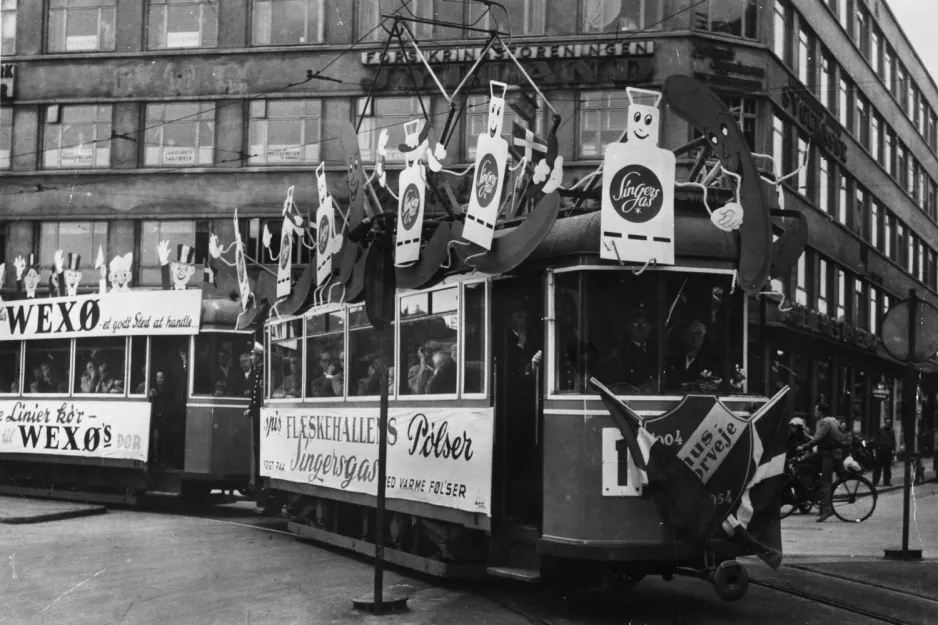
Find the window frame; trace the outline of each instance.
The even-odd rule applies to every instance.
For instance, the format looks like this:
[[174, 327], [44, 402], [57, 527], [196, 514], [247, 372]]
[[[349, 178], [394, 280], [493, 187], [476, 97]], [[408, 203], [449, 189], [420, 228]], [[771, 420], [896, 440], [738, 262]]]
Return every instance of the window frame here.
[[[111, 138], [113, 134], [113, 106], [109, 104], [82, 104], [68, 105], [52, 104], [44, 108], [42, 131], [41, 170], [97, 169], [111, 169]], [[61, 163], [63, 150], [74, 148], [76, 150], [84, 144], [77, 144], [63, 145], [63, 139], [66, 123], [64, 119], [66, 113], [76, 109], [86, 109], [95, 108], [92, 122], [74, 122], [70, 125], [89, 125], [93, 127], [93, 135], [88, 144], [92, 150], [91, 165], [77, 165], [69, 166], [49, 164], [47, 154], [56, 152], [58, 162]], [[50, 134], [54, 129], [58, 134], [58, 148], [51, 150], [46, 150], [46, 143]], [[106, 125], [109, 132], [106, 139], [102, 140], [98, 135], [101, 125]], [[98, 165], [99, 155], [102, 150], [106, 150], [106, 163]], [[98, 119], [106, 108], [107, 116], [106, 121]]]
[[0, 109], [0, 147], [5, 145], [9, 149], [0, 149], [0, 170], [6, 170], [11, 169], [13, 157], [13, 138], [14, 108], [11, 106], [2, 106]]
[[[46, 52], [53, 54], [63, 54], [101, 52], [113, 52], [116, 48], [116, 24], [117, 0], [94, 0], [98, 4], [91, 6], [68, 6], [76, 0], [53, 0], [58, 6], [52, 6], [52, 1], [44, 6], [48, 21], [45, 26], [46, 42]], [[93, 9], [97, 9], [97, 35], [77, 35], [73, 37], [95, 37], [97, 44], [93, 47], [82, 47], [74, 49], [68, 49], [68, 27], [70, 11], [87, 11]], [[62, 14], [61, 31], [62, 40], [60, 46], [55, 40], [55, 36], [59, 34], [52, 31], [56, 24], [57, 14]], [[110, 33], [110, 41], [104, 43], [103, 39], [107, 36], [105, 14], [109, 11], [111, 16]], [[109, 43], [109, 48], [102, 44]]]
[[[289, 167], [315, 165], [320, 162], [323, 124], [323, 101], [319, 98], [291, 98], [287, 99], [255, 99], [248, 102], [248, 127], [246, 135], [248, 157], [246, 165], [250, 167]], [[295, 147], [301, 150], [302, 158], [294, 161], [282, 161], [270, 162], [269, 157], [274, 151], [270, 150], [269, 135], [269, 124], [271, 120], [282, 122], [294, 121], [299, 124], [300, 143], [296, 145], [286, 145], [279, 152]], [[314, 108], [318, 109], [316, 116], [292, 117], [270, 117], [270, 103], [293, 102], [302, 103], [307, 111], [311, 103], [315, 103]], [[317, 141], [310, 141], [306, 135], [306, 124], [312, 120], [317, 121]], [[254, 146], [251, 141], [255, 130], [255, 122], [259, 125], [256, 132], [263, 134], [263, 142], [259, 145], [261, 154], [254, 154]], [[314, 151], [313, 156], [306, 156], [311, 147]], [[264, 157], [264, 162], [256, 162], [255, 158]], [[254, 112], [263, 106], [263, 112]]]
[[[218, 48], [219, 12], [219, 0], [148, 0], [145, 27], [146, 32], [145, 39], [148, 50], [213, 49]], [[183, 33], [188, 34], [197, 31], [176, 31], [172, 33], [169, 29], [170, 18], [169, 13], [171, 6], [197, 6], [200, 14], [198, 21], [198, 35], [199, 41], [197, 45], [186, 44], [169, 46], [170, 34]], [[152, 23], [154, 11], [159, 11], [162, 6], [161, 17], [162, 24], [156, 36], [162, 36], [162, 40], [152, 46]], [[207, 20], [214, 20], [214, 42], [208, 44], [204, 43]], [[206, 17], [207, 8], [212, 9], [208, 17]]]
[[9, 25], [12, 19], [12, 27], [8, 32], [12, 33], [12, 37], [5, 37], [0, 32], [0, 53], [3, 57], [16, 56], [16, 28], [18, 5], [16, 0], [3, 0], [0, 4], [0, 22], [4, 25]]
[[[464, 335], [461, 298], [462, 290], [458, 282], [448, 282], [444, 281], [427, 289], [422, 289], [399, 291], [395, 294], [395, 347], [394, 352], [395, 374], [395, 387], [399, 401], [429, 401], [458, 399], [461, 387], [461, 381], [464, 376], [464, 369], [460, 368], [458, 363], [464, 356], [460, 335]], [[400, 386], [402, 378], [401, 368], [402, 346], [401, 339], [402, 321], [400, 311], [402, 299], [416, 295], [426, 294], [429, 300], [433, 292], [455, 288], [456, 292], [457, 335], [456, 340], [458, 353], [457, 364], [457, 376], [456, 391], [452, 393], [428, 394], [400, 394]], [[429, 313], [425, 316], [431, 316], [437, 313]]]
[[[324, 26], [325, 14], [325, 0], [301, 0], [306, 10], [304, 22], [305, 41], [282, 43], [273, 43], [273, 4], [281, 2], [292, 2], [297, 0], [251, 0], [251, 46], [256, 47], [321, 45], [325, 43], [325, 30]], [[266, 43], [258, 43], [257, 30], [260, 19], [258, 15], [259, 5], [268, 5], [268, 30]], [[314, 2], [318, 6], [315, 8], [317, 31], [315, 39], [311, 38], [309, 34], [311, 7]]]
[[[641, 32], [657, 30], [661, 30], [664, 4], [663, 0], [640, 0], [639, 19], [640, 23], [635, 29], [629, 28], [601, 29], [603, 28], [590, 29], [587, 20], [587, 13], [581, 2], [577, 2], [577, 7], [580, 11], [582, 17], [578, 20], [578, 34], [595, 35], [628, 32]], [[622, 0], [596, 0], [604, 6], [608, 3], [619, 3], [619, 20], [621, 23], [621, 8]], [[657, 14], [649, 17], [647, 7], [651, 4], [657, 7]], [[604, 12], [604, 7], [599, 10]]]
[[[143, 161], [144, 168], [166, 168], [181, 169], [197, 167], [210, 167], [214, 165], [216, 160], [215, 155], [217, 144], [217, 110], [216, 101], [174, 102], [152, 102], [145, 105], [144, 114], [145, 128], [144, 132]], [[166, 146], [166, 128], [178, 123], [195, 124], [196, 134], [196, 146]], [[166, 148], [185, 148], [194, 150], [194, 162], [190, 164], [183, 163], [179, 164], [166, 164], [165, 153]], [[171, 121], [165, 120], [167, 106], [186, 104], [195, 105], [198, 110]], [[202, 145], [201, 127], [204, 122], [211, 125], [211, 146]], [[151, 129], [158, 131], [160, 139], [159, 143], [151, 146], [147, 139]], [[160, 118], [158, 123], [150, 116], [151, 107], [163, 107]], [[157, 163], [149, 163], [150, 149], [159, 150], [159, 158]], [[202, 161], [202, 150], [210, 150], [210, 159], [207, 163]]]

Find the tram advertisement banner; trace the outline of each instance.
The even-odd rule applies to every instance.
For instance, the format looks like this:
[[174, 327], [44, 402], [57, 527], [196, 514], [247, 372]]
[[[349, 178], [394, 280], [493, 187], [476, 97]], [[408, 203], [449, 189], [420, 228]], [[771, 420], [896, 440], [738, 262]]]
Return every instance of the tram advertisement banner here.
[[146, 461], [148, 455], [151, 406], [147, 401], [73, 401], [68, 399], [28, 400], [11, 399], [0, 401], [0, 454], [34, 454]]
[[[494, 415], [492, 408], [408, 408], [391, 406], [388, 414], [387, 497], [422, 502], [477, 513], [491, 515], [492, 456]], [[373, 495], [377, 495], [378, 451], [378, 408], [350, 408], [334, 409], [306, 406], [283, 408], [263, 408], [261, 412], [261, 475], [293, 482]]]
[[173, 290], [135, 291], [123, 293], [93, 294], [76, 296], [17, 300], [2, 303], [7, 317], [0, 322], [0, 340], [43, 339], [53, 338], [144, 335], [181, 335], [198, 333], [201, 316], [202, 292], [198, 289], [181, 291]]

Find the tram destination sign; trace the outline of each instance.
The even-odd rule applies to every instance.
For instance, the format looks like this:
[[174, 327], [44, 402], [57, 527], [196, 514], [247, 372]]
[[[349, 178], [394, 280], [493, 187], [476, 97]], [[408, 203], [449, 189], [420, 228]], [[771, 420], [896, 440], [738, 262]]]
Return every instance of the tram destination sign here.
[[[387, 497], [432, 504], [491, 516], [493, 413], [492, 408], [414, 408], [391, 406], [388, 412]], [[372, 495], [377, 495], [378, 453], [378, 416], [376, 408], [334, 408], [305, 407], [266, 407], [261, 410], [261, 475], [292, 482]]]
[[0, 454], [32, 454], [107, 459], [131, 460], [146, 462], [149, 445], [149, 431], [151, 407], [147, 401], [75, 401], [67, 399], [12, 399], [0, 401]]
[[15, 300], [3, 303], [4, 318], [0, 320], [0, 341], [74, 337], [146, 335], [176, 335], [197, 334], [199, 329], [202, 295], [200, 290], [157, 290], [120, 293], [79, 295], [80, 296]]

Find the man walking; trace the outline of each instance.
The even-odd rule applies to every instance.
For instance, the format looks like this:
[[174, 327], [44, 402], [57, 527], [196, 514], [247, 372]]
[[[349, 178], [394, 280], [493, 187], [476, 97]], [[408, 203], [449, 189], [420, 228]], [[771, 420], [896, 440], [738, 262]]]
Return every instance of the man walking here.
[[846, 438], [839, 425], [837, 419], [827, 416], [829, 409], [826, 404], [819, 404], [816, 409], [819, 418], [815, 435], [806, 443], [797, 447], [800, 451], [817, 445], [820, 458], [821, 474], [820, 503], [821, 509], [817, 522], [823, 522], [832, 515], [832, 487], [833, 475], [837, 468], [843, 461], [843, 450]]
[[893, 462], [893, 457], [896, 446], [895, 434], [891, 420], [887, 419], [884, 424], [877, 433], [874, 440], [875, 454], [875, 462], [873, 474], [873, 482], [874, 486], [879, 484], [880, 476], [882, 475], [884, 486], [891, 486], [891, 466]]

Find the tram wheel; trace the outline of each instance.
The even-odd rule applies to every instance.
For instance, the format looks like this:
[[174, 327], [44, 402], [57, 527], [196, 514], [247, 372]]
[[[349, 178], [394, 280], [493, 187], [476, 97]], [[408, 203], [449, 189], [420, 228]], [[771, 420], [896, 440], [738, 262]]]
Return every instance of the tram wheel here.
[[398, 550], [406, 550], [409, 540], [410, 535], [414, 525], [414, 519], [411, 515], [407, 515], [399, 513], [391, 513], [388, 523], [388, 543], [394, 548]]

